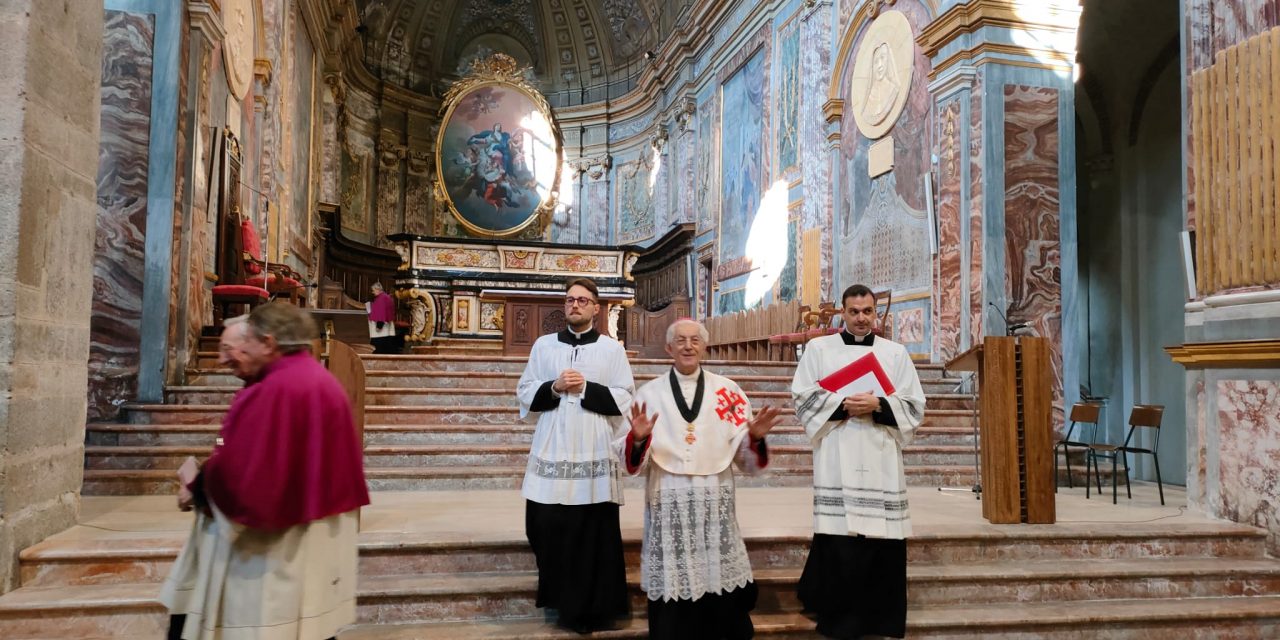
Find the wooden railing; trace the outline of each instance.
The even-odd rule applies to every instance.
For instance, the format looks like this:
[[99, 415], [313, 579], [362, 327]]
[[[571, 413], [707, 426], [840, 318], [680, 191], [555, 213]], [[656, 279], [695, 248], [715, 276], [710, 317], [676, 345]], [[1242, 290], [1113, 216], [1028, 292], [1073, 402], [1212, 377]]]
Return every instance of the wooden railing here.
[[1191, 119], [1196, 197], [1196, 231], [1197, 289], [1201, 296], [1225, 290], [1280, 282], [1280, 223], [1275, 212], [1280, 204], [1280, 130], [1272, 116], [1280, 106], [1280, 29], [1272, 29], [1219, 53], [1213, 65], [1191, 75]]
[[729, 360], [779, 360], [786, 359], [780, 345], [770, 343], [770, 337], [802, 330], [802, 307], [797, 300], [709, 318], [705, 322], [710, 335], [708, 354], [708, 359]]

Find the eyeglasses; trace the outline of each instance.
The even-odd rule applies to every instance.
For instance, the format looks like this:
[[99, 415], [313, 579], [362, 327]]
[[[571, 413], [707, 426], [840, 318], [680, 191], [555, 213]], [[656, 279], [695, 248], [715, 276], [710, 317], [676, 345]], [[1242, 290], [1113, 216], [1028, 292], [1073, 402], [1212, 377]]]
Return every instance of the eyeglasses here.
[[575, 306], [582, 306], [584, 307], [597, 302], [591, 298], [583, 297], [574, 297], [570, 296], [565, 299], [565, 306], [570, 307]]

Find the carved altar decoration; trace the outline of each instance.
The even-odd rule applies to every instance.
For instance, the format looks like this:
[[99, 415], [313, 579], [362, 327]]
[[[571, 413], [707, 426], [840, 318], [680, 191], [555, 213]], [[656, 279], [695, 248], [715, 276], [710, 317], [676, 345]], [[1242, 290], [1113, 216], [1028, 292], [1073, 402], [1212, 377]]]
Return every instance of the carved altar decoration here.
[[868, 27], [855, 55], [850, 86], [851, 111], [860, 132], [869, 139], [874, 140], [883, 136], [894, 126], [906, 103], [913, 78], [914, 38], [909, 20], [901, 11], [888, 10], [882, 12]]
[[[575, 277], [590, 277], [599, 287], [600, 312], [596, 319], [597, 329], [621, 340], [627, 329], [620, 309], [631, 304], [637, 289], [629, 271], [635, 263], [635, 248], [556, 244], [510, 240], [466, 240], [399, 234], [388, 237], [405, 263], [396, 273], [396, 288], [400, 291], [415, 291], [433, 297], [443, 316], [437, 316], [435, 340], [500, 340], [505, 355], [526, 355], [538, 336], [565, 328], [564, 301], [566, 282]], [[421, 341], [416, 328], [409, 341]]]
[[547, 226], [557, 201], [563, 155], [561, 134], [547, 101], [527, 79], [513, 58], [499, 53], [472, 63], [469, 74], [453, 84], [445, 96], [436, 148], [436, 171], [435, 194], [467, 232], [477, 236], [510, 237], [533, 225]]
[[430, 293], [414, 288], [409, 289], [396, 289], [395, 296], [400, 304], [408, 311], [410, 326], [409, 332], [405, 339], [409, 342], [428, 342], [434, 337], [437, 313], [434, 299]]

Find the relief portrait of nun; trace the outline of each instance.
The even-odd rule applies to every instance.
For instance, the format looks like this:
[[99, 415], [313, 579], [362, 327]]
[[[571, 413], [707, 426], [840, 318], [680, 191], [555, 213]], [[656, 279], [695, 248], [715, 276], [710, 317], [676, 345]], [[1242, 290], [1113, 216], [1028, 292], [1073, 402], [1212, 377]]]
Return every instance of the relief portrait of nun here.
[[888, 42], [881, 42], [874, 49], [872, 55], [872, 77], [868, 83], [860, 120], [868, 126], [878, 126], [892, 113], [901, 88], [897, 70], [892, 51]]

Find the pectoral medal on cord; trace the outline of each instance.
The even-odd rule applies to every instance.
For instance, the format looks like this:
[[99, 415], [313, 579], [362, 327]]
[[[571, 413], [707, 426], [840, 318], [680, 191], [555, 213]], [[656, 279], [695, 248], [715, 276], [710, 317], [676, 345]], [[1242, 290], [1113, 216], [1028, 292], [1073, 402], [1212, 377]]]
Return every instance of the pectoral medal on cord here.
[[699, 370], [692, 407], [686, 405], [674, 368], [669, 372], [669, 380], [676, 406], [682, 417], [687, 422], [685, 442], [692, 446], [697, 440], [695, 433], [695, 421], [700, 411], [705, 389], [705, 377], [703, 371]]

